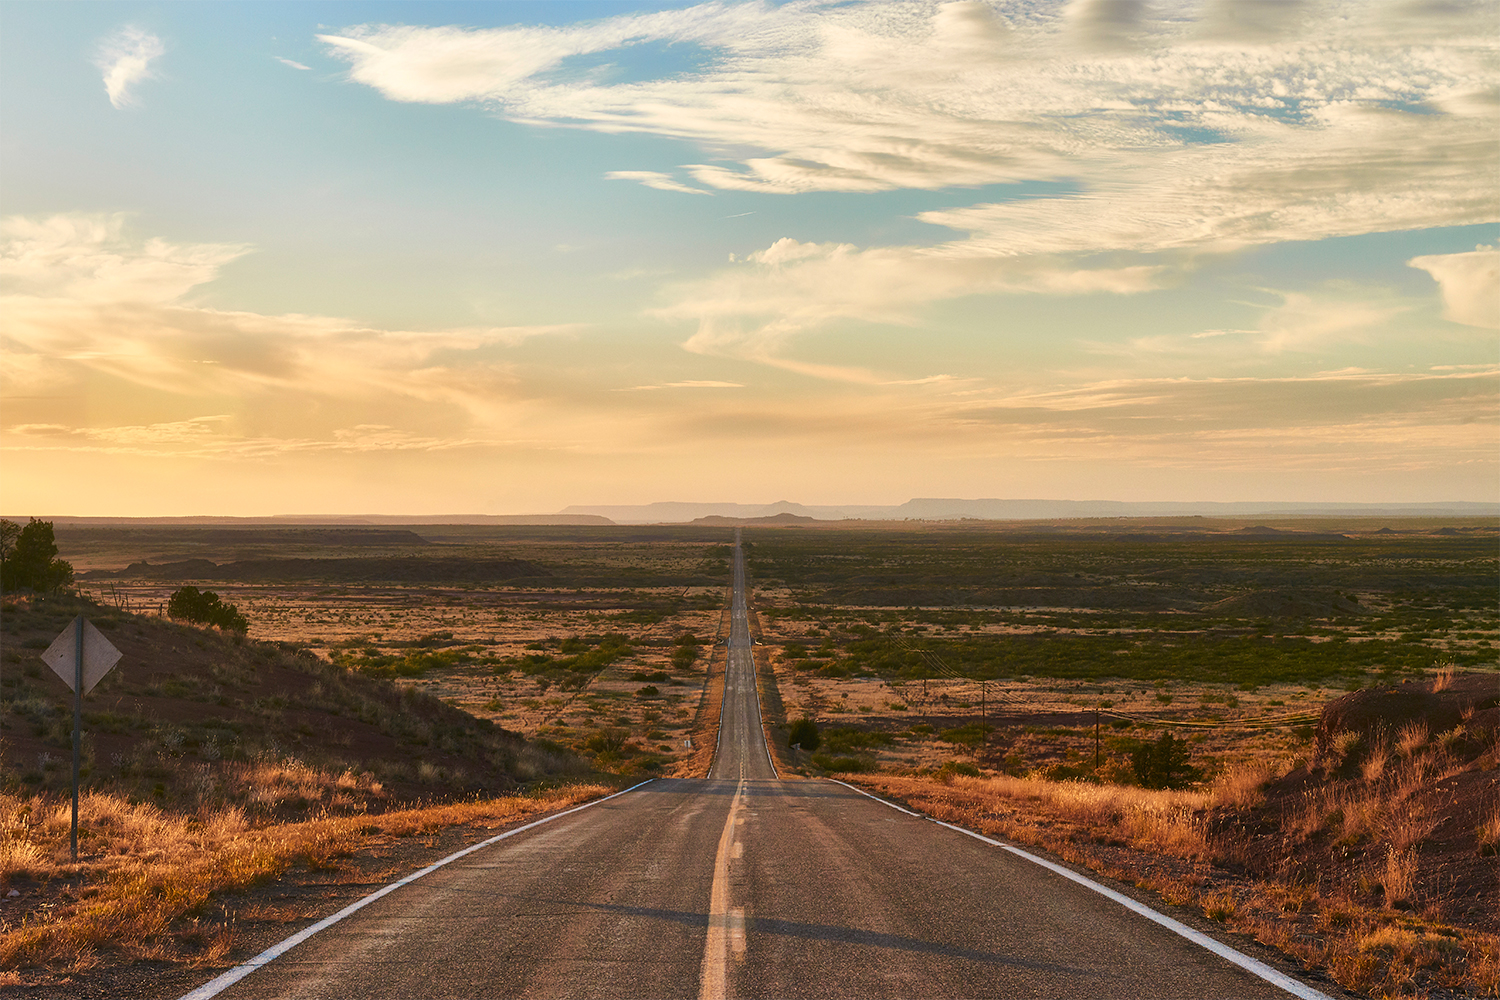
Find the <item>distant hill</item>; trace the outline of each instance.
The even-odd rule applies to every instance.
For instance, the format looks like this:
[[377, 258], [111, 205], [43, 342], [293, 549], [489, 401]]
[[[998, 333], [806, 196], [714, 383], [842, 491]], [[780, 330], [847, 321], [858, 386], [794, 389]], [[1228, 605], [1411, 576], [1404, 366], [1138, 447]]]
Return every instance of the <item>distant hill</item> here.
[[553, 574], [529, 560], [500, 558], [410, 557], [385, 558], [334, 558], [248, 559], [219, 564], [206, 559], [182, 560], [156, 565], [140, 561], [118, 571], [98, 569], [77, 574], [80, 580], [125, 579], [148, 579], [174, 582], [198, 580], [257, 582], [319, 581], [333, 583], [378, 582], [453, 582], [472, 583], [545, 578]]
[[[482, 514], [416, 515], [280, 515], [260, 517], [199, 516], [163, 517], [55, 516], [43, 517], [60, 527], [66, 525], [89, 526], [219, 526], [232, 527], [310, 525], [527, 525], [535, 526], [606, 525], [614, 523], [609, 518], [596, 514], [563, 513], [555, 514], [496, 515]], [[7, 519], [24, 522], [25, 516], [6, 515]]]
[[1500, 503], [1471, 502], [1391, 503], [1234, 502], [1189, 502], [1028, 499], [951, 499], [917, 498], [898, 505], [805, 505], [785, 500], [763, 505], [734, 503], [662, 502], [640, 505], [576, 505], [565, 508], [561, 515], [595, 515], [620, 524], [686, 523], [708, 518], [757, 519], [788, 515], [817, 520], [1044, 520], [1078, 518], [1151, 517], [1374, 517], [1500, 517]]
[[817, 518], [789, 513], [780, 513], [775, 515], [756, 517], [730, 517], [715, 515], [697, 518], [689, 523], [710, 526], [759, 525], [795, 525], [817, 523]]

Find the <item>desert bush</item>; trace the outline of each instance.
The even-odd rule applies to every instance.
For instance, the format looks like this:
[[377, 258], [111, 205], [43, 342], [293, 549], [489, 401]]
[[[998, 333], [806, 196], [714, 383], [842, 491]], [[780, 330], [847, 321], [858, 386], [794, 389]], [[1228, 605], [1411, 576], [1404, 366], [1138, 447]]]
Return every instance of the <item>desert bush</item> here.
[[1429, 736], [1428, 728], [1425, 722], [1421, 720], [1413, 720], [1401, 729], [1394, 745], [1402, 757], [1410, 757], [1419, 750], [1426, 746]]
[[833, 755], [891, 745], [894, 740], [890, 735], [882, 732], [862, 730], [854, 727], [834, 727], [820, 733], [820, 745]]
[[812, 754], [812, 761], [816, 766], [826, 771], [837, 773], [870, 773], [876, 770], [876, 762], [871, 758], [859, 756], [836, 756], [828, 754]]
[[794, 721], [788, 729], [788, 745], [800, 745], [801, 749], [810, 753], [817, 750], [821, 744], [819, 729], [815, 721], [808, 717], [804, 717]]
[[1418, 861], [1417, 851], [1410, 848], [1401, 850], [1392, 844], [1388, 849], [1386, 858], [1384, 876], [1382, 881], [1387, 905], [1395, 907], [1406, 907], [1410, 906], [1415, 890]]
[[994, 726], [984, 723], [969, 723], [961, 726], [942, 731], [938, 734], [940, 739], [956, 745], [962, 746], [971, 751], [985, 742], [989, 735], [994, 730]]
[[1494, 855], [1500, 852], [1500, 804], [1493, 805], [1488, 814], [1480, 823], [1476, 829], [1476, 845], [1480, 855]]
[[1143, 743], [1130, 753], [1132, 768], [1137, 779], [1143, 787], [1153, 789], [1178, 789], [1187, 787], [1202, 777], [1201, 771], [1190, 763], [1187, 742], [1174, 737], [1170, 732], [1163, 732], [1155, 743]]
[[168, 617], [198, 624], [212, 625], [224, 630], [244, 633], [248, 628], [248, 622], [235, 606], [222, 601], [217, 593], [188, 585], [180, 588], [172, 593], [167, 604]]

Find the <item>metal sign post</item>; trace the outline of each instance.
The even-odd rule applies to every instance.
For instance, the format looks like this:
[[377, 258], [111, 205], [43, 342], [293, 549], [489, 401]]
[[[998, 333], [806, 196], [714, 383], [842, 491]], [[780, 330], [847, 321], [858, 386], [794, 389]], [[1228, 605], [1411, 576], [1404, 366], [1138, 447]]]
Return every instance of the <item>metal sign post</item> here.
[[81, 614], [62, 631], [41, 657], [74, 693], [73, 759], [72, 764], [72, 813], [71, 842], [72, 860], [76, 863], [78, 855], [78, 826], [81, 753], [81, 699], [115, 666], [122, 654], [92, 625]]
[[72, 739], [73, 758], [72, 763], [72, 787], [71, 848], [72, 861], [76, 864], [78, 856], [78, 821], [81, 747], [81, 709], [83, 685], [84, 653], [84, 618], [80, 614], [74, 621], [75, 631], [74, 641], [75, 651], [74, 720]]

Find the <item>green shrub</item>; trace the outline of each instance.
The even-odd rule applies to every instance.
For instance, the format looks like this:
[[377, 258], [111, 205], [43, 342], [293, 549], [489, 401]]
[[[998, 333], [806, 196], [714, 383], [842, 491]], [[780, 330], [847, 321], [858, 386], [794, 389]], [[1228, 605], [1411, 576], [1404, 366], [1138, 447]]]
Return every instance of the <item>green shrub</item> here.
[[829, 753], [838, 754], [880, 746], [889, 746], [893, 741], [892, 737], [885, 733], [867, 731], [852, 727], [835, 727], [822, 734], [822, 743]]
[[801, 749], [808, 752], [814, 752], [821, 744], [821, 739], [818, 727], [815, 721], [807, 717], [803, 717], [793, 722], [788, 731], [788, 740], [791, 745], [800, 745]]
[[1186, 787], [1202, 777], [1201, 771], [1190, 763], [1187, 743], [1172, 736], [1171, 732], [1163, 732], [1155, 743], [1142, 743], [1131, 754], [1131, 765], [1137, 779], [1143, 787], [1155, 789], [1178, 789]]
[[983, 723], [970, 723], [965, 725], [942, 731], [938, 736], [944, 741], [963, 746], [971, 751], [976, 747], [983, 744], [994, 729], [991, 725]]
[[812, 761], [816, 766], [826, 771], [845, 773], [871, 773], [877, 768], [874, 760], [866, 757], [856, 756], [834, 756], [826, 754], [813, 754]]
[[232, 605], [222, 601], [214, 591], [201, 591], [192, 586], [182, 586], [170, 596], [167, 607], [169, 617], [198, 624], [212, 625], [225, 630], [244, 632], [248, 629], [247, 619]]

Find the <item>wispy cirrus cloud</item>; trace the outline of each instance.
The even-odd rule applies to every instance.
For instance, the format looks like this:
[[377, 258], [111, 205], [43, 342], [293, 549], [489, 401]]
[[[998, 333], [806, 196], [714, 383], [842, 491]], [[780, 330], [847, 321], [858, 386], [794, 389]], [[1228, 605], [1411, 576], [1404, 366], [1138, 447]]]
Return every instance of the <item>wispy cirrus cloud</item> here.
[[[1500, 116], [1500, 78], [1483, 6], [1369, 8], [1348, 0], [1306, 5], [1212, 2], [1188, 8], [1111, 0], [979, 2], [887, 4], [717, 3], [561, 27], [485, 29], [368, 25], [319, 36], [355, 79], [399, 101], [470, 102], [516, 122], [661, 136], [694, 143], [705, 155], [673, 171], [616, 170], [608, 174], [666, 191], [859, 192], [987, 186], [987, 196], [973, 205], [922, 212], [916, 218], [956, 234], [934, 245], [876, 248], [782, 240], [694, 283], [668, 289], [656, 317], [696, 321], [688, 350], [749, 359], [823, 378], [872, 383], [888, 380], [863, 366], [797, 360], [787, 345], [800, 334], [844, 322], [912, 325], [930, 304], [974, 295], [1136, 293], [1180, 283], [1203, 255], [1271, 243], [1477, 223], [1500, 218], [1500, 189], [1493, 138]], [[577, 62], [648, 42], [696, 46], [701, 56], [694, 70], [617, 83]], [[1308, 316], [1259, 333], [1261, 350], [1295, 350], [1341, 324], [1382, 320], [1365, 308], [1352, 318]], [[1437, 264], [1451, 316], [1473, 316], [1459, 271], [1469, 263]], [[1064, 193], [1041, 197], [996, 197], [1003, 184], [1060, 181]]]
[[381, 424], [364, 424], [335, 428], [327, 437], [249, 436], [235, 432], [236, 416], [229, 414], [215, 414], [155, 423], [80, 427], [57, 424], [22, 424], [7, 429], [7, 451], [67, 451], [112, 455], [203, 460], [243, 460], [325, 453], [434, 452], [493, 447], [511, 442], [495, 439], [442, 437], [418, 434]]
[[658, 190], [695, 194], [713, 194], [711, 192], [684, 184], [674, 179], [670, 174], [654, 171], [638, 171], [618, 170], [605, 173], [606, 179], [634, 180], [648, 187]]
[[99, 43], [94, 62], [103, 73], [103, 81], [109, 101], [118, 110], [136, 103], [132, 90], [137, 84], [155, 76], [152, 64], [164, 54], [165, 46], [159, 37], [138, 27], [128, 25], [108, 36]]
[[960, 258], [939, 250], [905, 247], [861, 249], [848, 244], [816, 244], [784, 238], [704, 279], [668, 290], [673, 302], [652, 312], [660, 318], [695, 320], [698, 328], [683, 345], [691, 352], [748, 359], [816, 377], [874, 384], [890, 380], [863, 367], [809, 363], [788, 356], [784, 349], [796, 335], [844, 321], [911, 326], [919, 321], [922, 307], [941, 300], [971, 295], [1014, 292], [1065, 294], [1131, 294], [1160, 288], [1174, 280], [1170, 269], [1162, 265], [1086, 268], [1053, 256], [1003, 258], [973, 255]]
[[[648, 15], [627, 15], [565, 28], [360, 27], [321, 39], [351, 65], [351, 77], [398, 101], [476, 101], [513, 120], [688, 139], [719, 158], [682, 166], [705, 187], [785, 193], [990, 185], [1043, 178], [1075, 180], [1078, 194], [1036, 203], [1004, 203], [923, 216], [974, 233], [974, 249], [1010, 253], [1237, 245], [1483, 221], [1497, 214], [1492, 145], [1500, 73], [1484, 40], [1492, 27], [1482, 5], [1439, 11], [1388, 8], [1377, 15], [1353, 2], [1303, 6], [1211, 3], [1196, 12], [1093, 0], [1069, 6], [979, 2], [851, 5], [714, 3]], [[624, 48], [645, 41], [694, 43], [706, 54], [697, 71], [612, 85], [568, 66], [569, 56]]]
[[616, 391], [652, 391], [666, 389], [701, 389], [746, 388], [743, 383], [715, 380], [685, 380], [655, 384], [638, 385], [622, 389]]

